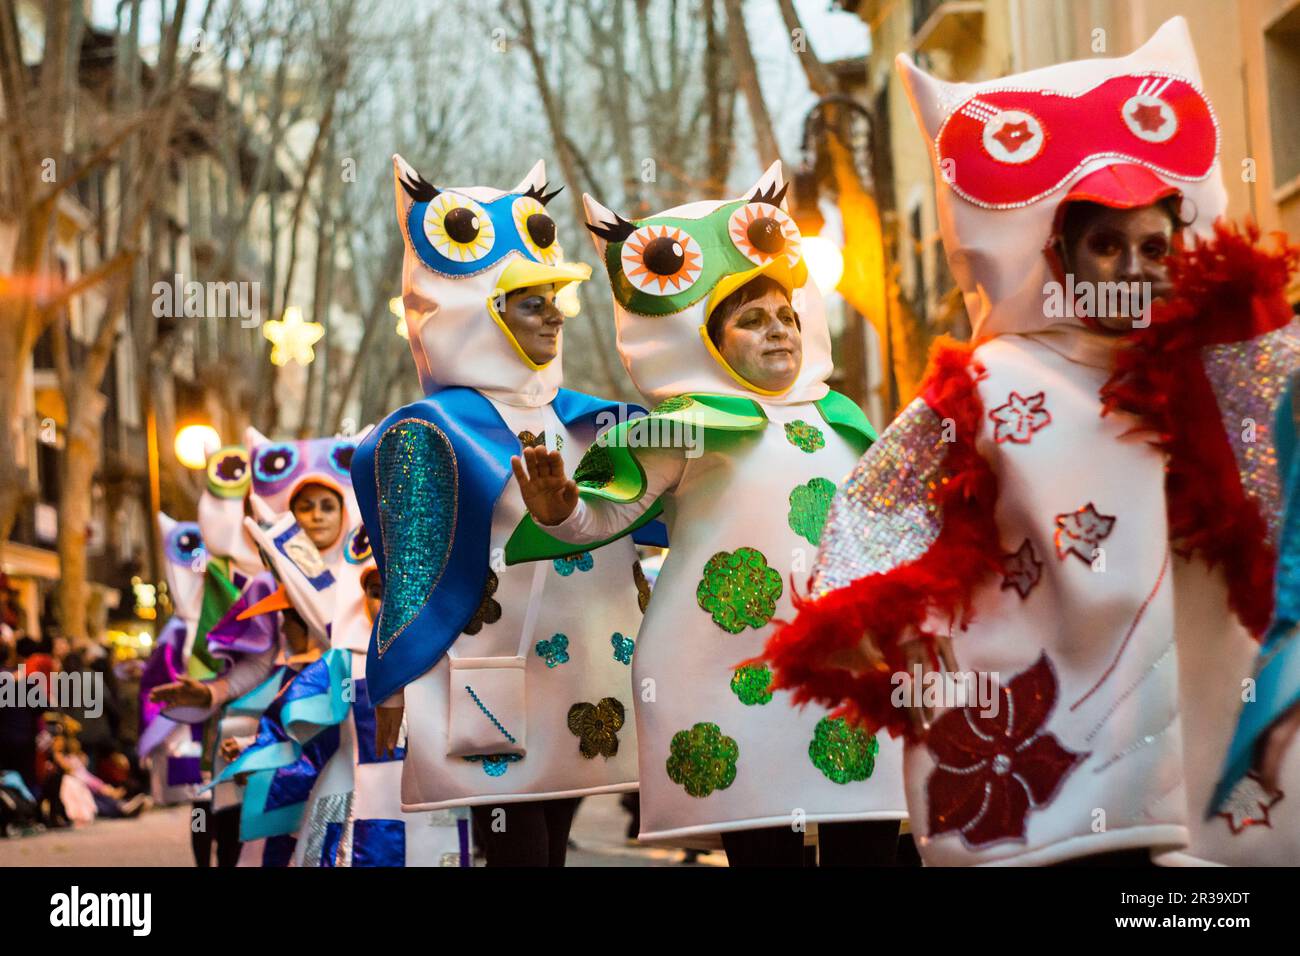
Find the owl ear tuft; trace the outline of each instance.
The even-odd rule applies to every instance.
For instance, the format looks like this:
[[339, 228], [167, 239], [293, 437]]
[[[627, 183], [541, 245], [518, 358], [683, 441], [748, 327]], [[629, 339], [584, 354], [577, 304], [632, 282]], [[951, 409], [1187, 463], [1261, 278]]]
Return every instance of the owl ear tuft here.
[[777, 160], [770, 165], [750, 190], [748, 202], [760, 202], [780, 207], [784, 201], [788, 186], [784, 179], [781, 161]]
[[618, 214], [603, 205], [589, 194], [584, 193], [583, 198], [587, 229], [591, 234], [598, 254], [603, 257], [608, 243], [612, 242], [616, 243], [625, 241], [635, 230], [635, 225]]
[[430, 201], [439, 194], [438, 189], [428, 182], [408, 163], [397, 153], [392, 156], [394, 167], [394, 186], [397, 218], [405, 233], [405, 223], [413, 203]]
[[550, 183], [544, 183], [540, 186], [530, 186], [524, 193], [524, 195], [536, 199], [541, 205], [546, 206], [550, 200], [562, 192], [564, 187], [560, 186], [548, 193], [545, 189]]
[[245, 445], [249, 451], [250, 455], [256, 446], [269, 444], [271, 440], [250, 425], [245, 432]]
[[907, 93], [915, 115], [926, 137], [931, 141], [935, 139], [948, 114], [966, 99], [963, 90], [969, 90], [969, 84], [954, 84], [938, 79], [920, 68], [905, 53], [899, 53], [895, 59], [896, 68]]

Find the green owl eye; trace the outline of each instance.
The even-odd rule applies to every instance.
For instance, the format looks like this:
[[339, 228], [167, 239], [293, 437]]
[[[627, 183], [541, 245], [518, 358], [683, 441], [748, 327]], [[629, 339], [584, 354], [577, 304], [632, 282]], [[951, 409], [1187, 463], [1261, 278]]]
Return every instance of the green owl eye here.
[[792, 267], [797, 264], [801, 255], [801, 236], [798, 228], [788, 214], [778, 207], [763, 202], [745, 204], [737, 208], [731, 215], [728, 222], [728, 233], [737, 249], [756, 265], [763, 265], [780, 255], [785, 255]]
[[219, 450], [209, 458], [207, 469], [207, 483], [209, 492], [217, 497], [231, 499], [244, 497], [251, 481], [251, 474], [248, 453], [242, 446], [226, 446]]
[[681, 293], [692, 287], [700, 276], [703, 266], [703, 255], [697, 242], [682, 229], [671, 225], [648, 225], [636, 230], [625, 242], [621, 254], [623, 271], [628, 280], [635, 288], [650, 295], [661, 296]]

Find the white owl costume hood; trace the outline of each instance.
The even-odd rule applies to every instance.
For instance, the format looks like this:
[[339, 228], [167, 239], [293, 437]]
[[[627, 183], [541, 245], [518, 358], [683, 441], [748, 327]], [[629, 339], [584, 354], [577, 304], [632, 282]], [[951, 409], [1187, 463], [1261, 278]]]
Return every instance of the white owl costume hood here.
[[[802, 258], [800, 232], [786, 210], [786, 186], [778, 161], [743, 196], [731, 200], [691, 202], [632, 223], [584, 194], [588, 227], [613, 287], [618, 351], [636, 387], [651, 403], [690, 393], [737, 396], [780, 405], [819, 401], [830, 391], [825, 382], [833, 370], [830, 340], [822, 301]], [[801, 321], [803, 357], [800, 372], [792, 386], [783, 392], [767, 392], [745, 381], [728, 366], [707, 336], [708, 316], [725, 297], [758, 275], [770, 276], [787, 289]]]
[[512, 191], [482, 186], [438, 188], [427, 182], [401, 156], [394, 154], [396, 213], [405, 242], [402, 286], [405, 323], [422, 388], [427, 395], [445, 386], [468, 386], [508, 404], [529, 407], [545, 405], [553, 399], [562, 381], [562, 332], [556, 357], [542, 366], [530, 361], [498, 314], [497, 303], [505, 293], [540, 284], [553, 284], [558, 288], [590, 278], [590, 268], [582, 263], [566, 263], [545, 205], [558, 191], [547, 193], [544, 161], [539, 161]]
[[198, 523], [188, 521], [178, 521], [162, 512], [157, 512], [157, 521], [163, 544], [164, 570], [175, 614], [185, 622], [191, 638], [202, 608], [204, 573], [207, 555]]
[[198, 524], [206, 547], [210, 554], [227, 559], [245, 579], [251, 579], [264, 569], [256, 547], [244, 528], [245, 504], [251, 485], [251, 469], [246, 446], [213, 444], [207, 448], [206, 485], [198, 504]]
[[922, 129], [933, 144], [938, 217], [951, 271], [963, 294], [975, 342], [1005, 333], [1037, 333], [1058, 325], [1082, 325], [1079, 318], [1053, 318], [1044, 313], [1044, 286], [1058, 278], [1044, 250], [1052, 239], [1059, 207], [1067, 200], [1084, 199], [1120, 207], [1144, 205], [1177, 187], [1194, 218], [1190, 228], [1205, 236], [1227, 206], [1219, 162], [1219, 129], [1213, 109], [1200, 89], [1201, 77], [1185, 20], [1178, 16], [1164, 23], [1147, 42], [1126, 57], [1074, 61], [982, 83], [950, 83], [931, 77], [901, 53], [895, 61]]

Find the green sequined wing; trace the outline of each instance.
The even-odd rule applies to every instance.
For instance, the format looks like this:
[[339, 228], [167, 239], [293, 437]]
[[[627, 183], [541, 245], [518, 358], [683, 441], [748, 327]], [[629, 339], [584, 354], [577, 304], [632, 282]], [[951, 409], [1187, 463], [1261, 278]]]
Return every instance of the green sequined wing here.
[[[623, 503], [639, 501], [648, 483], [637, 453], [640, 448], [676, 448], [688, 456], [699, 446], [705, 432], [711, 432], [710, 441], [722, 441], [726, 435], [760, 431], [768, 421], [760, 406], [749, 399], [716, 395], [683, 395], [664, 400], [645, 416], [620, 422], [591, 444], [573, 474], [581, 496]], [[550, 536], [526, 514], [506, 545], [505, 558], [507, 564], [564, 557], [596, 549], [634, 531], [659, 516], [663, 505], [657, 501], [636, 521], [617, 535], [593, 544], [573, 545]]]

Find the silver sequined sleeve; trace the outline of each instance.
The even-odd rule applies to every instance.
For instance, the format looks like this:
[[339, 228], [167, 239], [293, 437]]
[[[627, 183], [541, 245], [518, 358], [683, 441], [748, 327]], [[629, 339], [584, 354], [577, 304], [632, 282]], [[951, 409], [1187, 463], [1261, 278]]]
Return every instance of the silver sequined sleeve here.
[[1290, 377], [1300, 365], [1300, 328], [1294, 322], [1276, 331], [1247, 341], [1207, 347], [1202, 354], [1205, 371], [1216, 396], [1224, 429], [1236, 461], [1243, 489], [1257, 505], [1268, 526], [1270, 546], [1277, 547], [1282, 508], [1275, 441], [1272, 432], [1274, 415]]
[[941, 516], [935, 499], [946, 449], [943, 422], [925, 402], [918, 398], [908, 405], [866, 453], [834, 496], [810, 582], [810, 596], [820, 597], [868, 575], [886, 572], [921, 557], [939, 536]]

